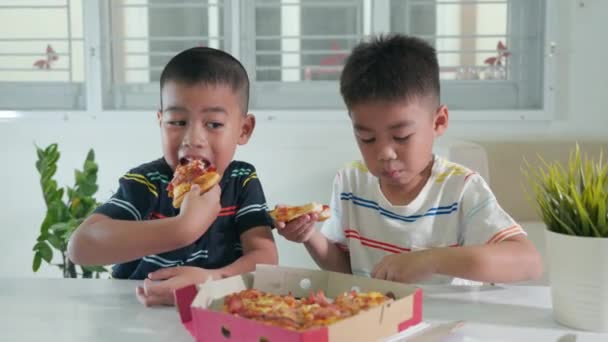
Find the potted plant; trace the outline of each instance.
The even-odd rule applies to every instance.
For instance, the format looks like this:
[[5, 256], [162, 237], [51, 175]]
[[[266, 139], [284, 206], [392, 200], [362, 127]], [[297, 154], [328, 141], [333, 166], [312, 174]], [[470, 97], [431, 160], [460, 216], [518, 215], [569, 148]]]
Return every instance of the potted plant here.
[[[108, 272], [103, 266], [81, 267], [79, 271], [75, 265], [67, 256], [66, 252], [69, 239], [72, 233], [80, 224], [98, 205], [93, 195], [97, 192], [97, 175], [98, 167], [94, 159], [94, 150], [90, 150], [87, 155], [82, 170], [75, 170], [75, 187], [58, 188], [58, 184], [53, 178], [57, 169], [57, 162], [60, 156], [57, 144], [52, 144], [44, 149], [36, 147], [38, 157], [36, 167], [40, 175], [40, 182], [47, 211], [40, 228], [40, 233], [34, 246], [33, 271], [37, 273], [43, 261], [58, 266], [62, 271], [64, 278], [76, 278], [80, 276], [84, 278], [99, 278], [101, 273]], [[53, 264], [54, 249], [59, 253], [62, 257], [58, 263]]]
[[608, 331], [608, 167], [604, 162], [602, 152], [597, 160], [582, 155], [578, 145], [571, 153], [566, 167], [556, 162], [549, 163], [541, 159], [541, 167], [533, 168], [527, 163], [526, 175], [532, 182], [533, 193], [542, 219], [546, 225], [547, 262], [551, 288], [554, 316], [557, 321], [565, 325], [579, 329], [604, 332]]

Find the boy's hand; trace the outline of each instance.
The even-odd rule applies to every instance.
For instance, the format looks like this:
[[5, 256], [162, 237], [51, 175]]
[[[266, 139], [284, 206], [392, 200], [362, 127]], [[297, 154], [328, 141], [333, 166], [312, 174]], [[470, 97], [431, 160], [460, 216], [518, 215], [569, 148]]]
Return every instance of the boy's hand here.
[[192, 284], [201, 283], [215, 276], [212, 271], [197, 267], [187, 266], [179, 266], [157, 270], [149, 274], [147, 279], [145, 279], [143, 285], [136, 288], [136, 295], [140, 303], [147, 307], [161, 305], [174, 305], [174, 291], [178, 289]]
[[314, 213], [301, 216], [289, 222], [284, 222], [278, 221], [274, 223], [277, 228], [277, 232], [282, 236], [291, 241], [301, 243], [307, 242], [311, 238], [315, 231], [315, 223], [318, 218], [318, 214]]
[[186, 195], [182, 203], [179, 216], [183, 218], [189, 230], [205, 230], [199, 234], [195, 234], [197, 238], [204, 233], [213, 222], [219, 213], [221, 209], [220, 201], [221, 189], [219, 185], [214, 186], [203, 194], [200, 194], [200, 186], [195, 184], [194, 184]]
[[372, 270], [371, 276], [375, 278], [406, 283], [413, 283], [428, 279], [436, 272], [437, 267], [433, 255], [433, 250], [425, 250], [389, 255], [385, 256]]

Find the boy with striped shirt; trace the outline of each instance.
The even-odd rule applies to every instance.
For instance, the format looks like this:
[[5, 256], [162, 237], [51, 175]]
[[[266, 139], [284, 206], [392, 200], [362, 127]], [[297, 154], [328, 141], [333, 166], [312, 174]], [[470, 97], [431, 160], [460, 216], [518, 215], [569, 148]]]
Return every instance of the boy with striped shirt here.
[[[237, 146], [247, 143], [255, 126], [255, 117], [248, 113], [249, 82], [245, 69], [235, 58], [222, 51], [204, 47], [197, 47], [183, 51], [171, 59], [161, 74], [161, 107], [157, 114], [163, 149], [163, 157], [132, 169], [121, 178], [118, 191], [81, 224], [71, 237], [68, 250], [71, 260], [78, 264], [91, 265], [115, 264], [112, 271], [113, 278], [144, 279], [144, 286], [137, 289], [137, 297], [144, 305], [173, 304], [173, 290], [191, 284], [252, 271], [257, 263], [276, 264], [278, 259], [263, 191], [254, 167], [250, 164], [232, 160]], [[215, 166], [222, 178], [219, 184], [202, 194], [196, 184], [186, 196], [179, 210], [173, 207], [167, 188], [177, 165], [193, 159], [198, 159]]]
[[332, 216], [318, 231], [314, 229], [315, 215], [307, 215], [288, 223], [278, 222], [279, 233], [291, 241], [302, 242], [319, 266], [325, 269], [408, 283], [430, 282], [435, 283], [468, 284], [475, 282], [513, 282], [538, 278], [542, 274], [541, 258], [524, 231], [499, 205], [495, 197], [481, 176], [465, 167], [432, 154], [434, 140], [443, 134], [448, 125], [448, 108], [440, 103], [439, 66], [434, 48], [417, 38], [400, 35], [390, 35], [359, 44], [347, 60], [340, 79], [341, 93], [347, 106], [357, 142], [364, 162], [354, 162], [338, 172], [334, 182], [331, 202]]

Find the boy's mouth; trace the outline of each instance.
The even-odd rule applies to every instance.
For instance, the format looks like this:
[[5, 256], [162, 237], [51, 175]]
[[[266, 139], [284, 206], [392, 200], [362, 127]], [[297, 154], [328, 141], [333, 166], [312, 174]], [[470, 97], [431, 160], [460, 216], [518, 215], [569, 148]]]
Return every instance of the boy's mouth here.
[[398, 178], [402, 175], [402, 171], [400, 170], [384, 170], [383, 173], [386, 177], [393, 178]]
[[211, 165], [211, 162], [207, 159], [201, 156], [184, 156], [179, 159], [179, 164], [183, 166], [195, 160], [199, 160], [203, 162], [204, 166], [207, 167]]

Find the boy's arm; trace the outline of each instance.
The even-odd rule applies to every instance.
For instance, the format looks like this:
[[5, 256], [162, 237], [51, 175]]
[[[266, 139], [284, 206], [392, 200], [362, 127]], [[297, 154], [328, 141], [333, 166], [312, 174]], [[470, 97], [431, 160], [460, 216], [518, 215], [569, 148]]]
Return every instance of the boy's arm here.
[[204, 234], [215, 219], [220, 209], [219, 201], [220, 187], [216, 186], [204, 194], [199, 196], [200, 188], [194, 185], [184, 200], [179, 216], [155, 220], [137, 221], [111, 219], [107, 216], [99, 214], [93, 214], [80, 225], [71, 237], [68, 246], [68, 255], [74, 263], [82, 265], [104, 265], [124, 262], [137, 259], [147, 255], [160, 253], [187, 246]]
[[504, 240], [499, 243], [451, 248], [441, 248], [436, 250], [433, 257], [438, 273], [457, 277], [486, 282], [513, 282], [537, 279], [541, 277], [543, 270], [541, 257], [532, 243], [522, 234]]
[[143, 285], [138, 287], [136, 294], [139, 301], [146, 306], [163, 305], [174, 305], [174, 291], [187, 285], [205, 282], [210, 278], [219, 279], [253, 271], [256, 264], [277, 264], [278, 260], [276, 248], [269, 226], [258, 226], [249, 229], [241, 234], [241, 242], [243, 249], [243, 256], [231, 264], [219, 269], [205, 269], [189, 266], [180, 266], [160, 269], [149, 274]]
[[542, 274], [542, 261], [534, 246], [523, 234], [505, 239], [499, 243], [468, 246], [435, 248], [407, 253], [390, 255], [382, 259], [372, 272], [372, 276], [377, 278], [410, 283], [424, 280], [436, 273], [456, 277], [485, 282], [514, 282], [534, 279], [538, 279]]
[[270, 226], [260, 226], [251, 228], [241, 234], [241, 242], [243, 250], [243, 256], [231, 264], [216, 270], [210, 270], [214, 273], [214, 278], [223, 278], [244, 273], [253, 271], [256, 264], [270, 264], [274, 265], [278, 264], [278, 254], [271, 230]]
[[338, 272], [351, 273], [350, 259], [348, 253], [342, 250], [319, 231], [315, 229], [315, 223], [318, 217], [318, 214], [309, 214], [297, 218], [287, 223], [283, 222], [276, 222], [278, 233], [287, 239], [293, 242], [303, 243], [311, 256], [318, 266], [323, 269]]
[[336, 244], [332, 242], [316, 229], [309, 240], [304, 243], [306, 248], [319, 267], [325, 270], [346, 273], [351, 273], [350, 259], [348, 253], [340, 249]]

